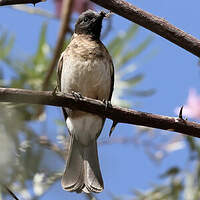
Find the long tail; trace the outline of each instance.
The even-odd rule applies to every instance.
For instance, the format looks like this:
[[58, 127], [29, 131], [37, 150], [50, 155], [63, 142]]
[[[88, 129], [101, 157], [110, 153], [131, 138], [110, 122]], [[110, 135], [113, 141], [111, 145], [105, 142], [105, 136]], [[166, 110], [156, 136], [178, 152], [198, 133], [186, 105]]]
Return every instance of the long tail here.
[[92, 142], [91, 142], [89, 146], [85, 147], [78, 143], [78, 142], [74, 137], [70, 136], [70, 143], [67, 158], [67, 165], [61, 182], [63, 189], [72, 192], [74, 191], [79, 192], [83, 191], [87, 193], [93, 192], [98, 193], [102, 191], [103, 189], [103, 181], [100, 169], [98, 157], [97, 146], [96, 140]]

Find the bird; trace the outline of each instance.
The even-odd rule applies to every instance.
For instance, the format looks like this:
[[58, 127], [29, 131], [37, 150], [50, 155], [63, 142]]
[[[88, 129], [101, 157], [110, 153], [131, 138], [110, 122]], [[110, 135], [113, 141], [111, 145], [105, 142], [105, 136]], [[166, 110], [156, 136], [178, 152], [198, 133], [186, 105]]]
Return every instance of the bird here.
[[[105, 11], [98, 12], [91, 10], [87, 10], [80, 15], [77, 20], [75, 25], [75, 29], [70, 42], [61, 55], [57, 67], [57, 83], [58, 91], [65, 93], [70, 93], [78, 97], [87, 97], [106, 102], [110, 102], [112, 96], [114, 84], [114, 67], [112, 59], [108, 51], [100, 39], [103, 17], [107, 17]], [[103, 191], [104, 185], [99, 162], [97, 147], [97, 140], [102, 130], [105, 121], [105, 117], [81, 111], [77, 109], [71, 109], [64, 107], [62, 108], [69, 135], [69, 141], [67, 149], [66, 162], [66, 167], [63, 175], [61, 181], [62, 188], [67, 191], [80, 193], [82, 192], [89, 193], [93, 192], [98, 193]]]

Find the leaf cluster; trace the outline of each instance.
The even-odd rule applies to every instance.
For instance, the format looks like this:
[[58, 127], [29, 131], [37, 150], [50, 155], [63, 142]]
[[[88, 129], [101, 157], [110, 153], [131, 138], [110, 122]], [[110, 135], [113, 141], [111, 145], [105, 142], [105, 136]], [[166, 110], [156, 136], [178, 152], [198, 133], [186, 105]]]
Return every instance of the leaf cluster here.
[[[7, 148], [11, 146], [12, 152], [10, 152], [5, 148], [8, 153], [8, 160], [5, 164], [10, 166], [10, 169], [5, 171], [0, 171], [5, 176], [2, 176], [2, 182], [25, 199], [38, 199], [47, 191], [50, 186], [60, 179], [61, 174], [60, 167], [58, 170], [55, 165], [52, 166], [47, 158], [51, 158], [63, 162], [63, 146], [58, 144], [59, 140], [53, 142], [48, 139], [44, 141], [40, 139], [42, 134], [48, 134], [47, 130], [48, 122], [45, 113], [38, 119], [37, 113], [38, 109], [37, 106], [21, 104], [16, 105], [12, 104], [2, 104], [1, 102], [0, 112], [3, 113], [0, 117], [0, 130], [1, 134], [10, 136], [4, 140], [6, 140]], [[14, 37], [5, 32], [0, 33], [0, 63], [6, 66], [6, 70], [0, 69], [0, 73], [1, 85], [4, 87], [10, 87], [23, 88], [35, 90], [40, 90], [42, 87], [44, 76], [47, 72], [53, 50], [47, 42], [47, 23], [44, 23], [41, 28], [39, 39], [35, 53], [32, 55], [25, 54], [25, 57], [13, 56], [12, 51], [14, 44]], [[120, 94], [126, 90], [126, 93], [133, 93], [133, 88], [145, 77], [141, 74], [133, 75], [132, 73], [137, 67], [132, 65], [127, 66], [130, 62], [133, 59], [140, 54], [150, 43], [152, 39], [151, 37], [146, 38], [144, 41], [135, 48], [129, 49], [128, 45], [135, 36], [138, 30], [138, 26], [133, 24], [123, 36], [117, 36], [107, 45], [115, 61], [116, 73], [116, 93]], [[6, 80], [6, 71], [9, 70], [13, 73], [7, 82]], [[50, 88], [52, 88], [56, 85], [54, 76], [50, 84]], [[154, 92], [146, 91], [144, 93], [140, 92], [143, 96], [152, 94]], [[116, 96], [118, 103], [123, 102], [120, 95]], [[5, 195], [7, 191], [1, 190], [3, 195]], [[62, 143], [66, 143], [65, 138], [62, 138]], [[66, 40], [64, 46], [68, 44], [69, 40]], [[13, 152], [17, 155], [13, 160]], [[34, 192], [29, 192], [31, 187]], [[124, 78], [129, 74], [128, 78]]]

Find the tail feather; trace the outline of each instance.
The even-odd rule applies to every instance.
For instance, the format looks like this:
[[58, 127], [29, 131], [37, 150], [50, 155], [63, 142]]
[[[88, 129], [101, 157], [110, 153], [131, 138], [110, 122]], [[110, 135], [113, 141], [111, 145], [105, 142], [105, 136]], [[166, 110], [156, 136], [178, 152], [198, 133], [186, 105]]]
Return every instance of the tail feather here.
[[79, 145], [75, 138], [72, 136], [70, 136], [70, 141], [67, 158], [67, 165], [63, 176], [61, 182], [62, 188], [68, 191], [75, 191], [80, 192], [84, 185], [83, 174], [83, 154], [82, 149]]
[[86, 187], [88, 191], [98, 193], [102, 191], [104, 187], [103, 185], [103, 181], [100, 169], [98, 157], [97, 146], [96, 140], [89, 145], [89, 146], [84, 148], [84, 177], [85, 187]]
[[93, 192], [98, 193], [102, 191], [103, 189], [103, 181], [100, 169], [99, 162], [98, 158], [97, 145], [96, 141], [91, 142], [87, 147], [83, 146], [80, 144], [78, 142], [75, 138], [71, 136], [70, 138], [70, 142], [68, 154], [67, 159], [67, 165], [64, 174], [62, 178], [62, 186], [65, 190], [73, 192], [74, 191], [79, 192], [83, 191], [87, 193]]

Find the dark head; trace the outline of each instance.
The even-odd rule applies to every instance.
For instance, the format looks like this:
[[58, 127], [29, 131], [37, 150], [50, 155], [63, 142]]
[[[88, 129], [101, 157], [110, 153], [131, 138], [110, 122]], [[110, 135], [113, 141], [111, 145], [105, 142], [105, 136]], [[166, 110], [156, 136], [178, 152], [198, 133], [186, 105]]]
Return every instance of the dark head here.
[[75, 28], [75, 33], [80, 34], [84, 34], [92, 36], [92, 38], [97, 39], [101, 38], [100, 37], [101, 30], [102, 26], [102, 21], [105, 16], [106, 16], [105, 12], [102, 11], [99, 13], [96, 12], [91, 10], [86, 10], [88, 11], [83, 12], [79, 17], [76, 23]]

